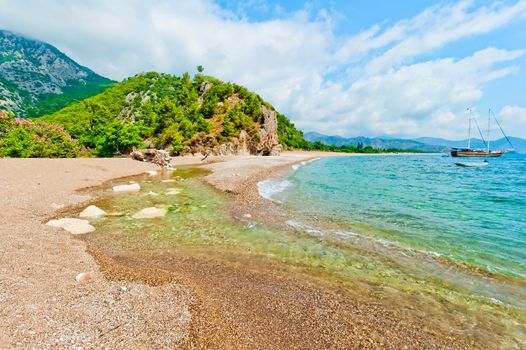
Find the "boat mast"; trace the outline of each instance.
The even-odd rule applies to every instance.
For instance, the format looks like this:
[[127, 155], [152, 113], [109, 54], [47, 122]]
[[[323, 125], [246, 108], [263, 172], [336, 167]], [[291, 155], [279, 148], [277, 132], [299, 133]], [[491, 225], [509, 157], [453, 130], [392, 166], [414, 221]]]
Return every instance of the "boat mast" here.
[[489, 109], [488, 116], [487, 136], [487, 151], [489, 154], [490, 150], [490, 123], [491, 113], [491, 109]]
[[468, 111], [469, 109], [469, 121], [468, 138], [468, 147], [466, 148], [470, 149], [471, 141], [471, 126], [472, 114], [472, 110], [471, 108], [467, 108]]
[[513, 150], [514, 148], [514, 147], [507, 135], [506, 135], [499, 122], [498, 120], [494, 115], [494, 118], [497, 124], [503, 135], [511, 146], [512, 148]]

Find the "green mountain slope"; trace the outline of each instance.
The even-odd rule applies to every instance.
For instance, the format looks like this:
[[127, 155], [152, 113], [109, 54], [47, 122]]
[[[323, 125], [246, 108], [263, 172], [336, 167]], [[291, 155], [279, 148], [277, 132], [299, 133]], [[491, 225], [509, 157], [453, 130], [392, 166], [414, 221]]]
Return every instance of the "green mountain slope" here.
[[114, 82], [101, 76], [75, 62], [51, 45], [17, 35], [8, 31], [0, 30], [0, 110], [9, 110], [15, 113], [17, 117], [33, 117], [54, 112], [73, 102], [78, 101], [101, 92]]
[[170, 149], [173, 154], [188, 152], [196, 152], [220, 154], [277, 154], [282, 148], [297, 147], [306, 142], [302, 135], [286, 117], [276, 112], [273, 107], [256, 94], [237, 84], [225, 83], [217, 79], [197, 74], [192, 80], [187, 73], [181, 77], [157, 73], [146, 73], [135, 76], [113, 86], [100, 94], [71, 105], [55, 113], [41, 117], [45, 121], [61, 125], [85, 148], [97, 155], [107, 156], [129, 152], [132, 148], [145, 146]]

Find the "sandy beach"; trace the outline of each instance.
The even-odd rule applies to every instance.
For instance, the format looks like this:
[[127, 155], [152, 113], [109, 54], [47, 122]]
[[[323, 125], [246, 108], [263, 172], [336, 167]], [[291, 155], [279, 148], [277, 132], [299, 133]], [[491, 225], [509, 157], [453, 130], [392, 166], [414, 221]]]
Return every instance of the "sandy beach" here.
[[[365, 295], [359, 296], [333, 287], [318, 285], [314, 279], [296, 277], [262, 260], [258, 265], [264, 268], [247, 268], [253, 257], [238, 256], [236, 265], [205, 256], [189, 255], [154, 257], [138, 253], [132, 258], [118, 260], [107, 256], [97, 246], [91, 246], [60, 229], [44, 226], [44, 221], [70, 207], [91, 201], [89, 192], [77, 190], [102, 184], [108, 180], [137, 174], [156, 169], [154, 165], [121, 158], [108, 159], [0, 159], [0, 195], [2, 206], [0, 213], [0, 348], [114, 348], [118, 349], [141, 348], [265, 349], [286, 348], [308, 349], [419, 348], [481, 348], [480, 344], [443, 329], [430, 328], [424, 320], [412, 319], [381, 302]], [[256, 183], [306, 159], [332, 155], [327, 153], [297, 152], [275, 157], [210, 157], [204, 167], [212, 172], [204, 179], [231, 197], [233, 216], [249, 213], [257, 220], [258, 215], [269, 215], [272, 204], [258, 197]], [[174, 166], [202, 164], [200, 157], [174, 158]], [[74, 278], [81, 272], [89, 273], [90, 279], [82, 284]]]

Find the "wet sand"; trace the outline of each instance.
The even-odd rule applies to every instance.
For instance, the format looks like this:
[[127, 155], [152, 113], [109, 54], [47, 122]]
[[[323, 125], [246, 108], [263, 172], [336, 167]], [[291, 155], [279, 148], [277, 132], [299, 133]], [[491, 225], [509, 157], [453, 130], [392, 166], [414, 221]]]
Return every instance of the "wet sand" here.
[[[0, 348], [84, 347], [134, 348], [141, 347], [160, 348], [235, 349], [332, 349], [401, 348], [444, 349], [484, 348], [475, 339], [437, 327], [421, 313], [420, 319], [408, 316], [389, 303], [369, 295], [322, 283], [315, 278], [293, 273], [271, 259], [256, 255], [236, 256], [211, 249], [199, 251], [179, 251], [177, 255], [153, 255], [147, 251], [124, 256], [114, 256], [102, 246], [87, 244], [62, 231], [41, 225], [43, 220], [53, 214], [52, 203], [72, 205], [88, 200], [86, 194], [75, 192], [77, 188], [99, 185], [106, 180], [154, 169], [152, 165], [121, 159], [27, 160], [0, 159], [2, 207], [0, 285]], [[234, 216], [249, 212], [257, 219], [258, 215], [268, 216], [274, 209], [271, 203], [259, 198], [255, 183], [302, 160], [327, 155], [311, 153], [290, 153], [280, 157], [226, 157], [210, 158], [206, 167], [214, 172], [205, 179], [232, 198], [231, 211]], [[86, 271], [93, 273], [93, 280], [85, 284], [75, 282], [76, 273]], [[200, 164], [199, 158], [175, 159], [176, 164]]]

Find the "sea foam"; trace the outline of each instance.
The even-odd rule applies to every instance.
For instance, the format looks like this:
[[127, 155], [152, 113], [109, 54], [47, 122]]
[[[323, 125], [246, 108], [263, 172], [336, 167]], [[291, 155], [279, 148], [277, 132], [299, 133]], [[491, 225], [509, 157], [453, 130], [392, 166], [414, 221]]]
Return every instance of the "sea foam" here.
[[258, 183], [258, 187], [259, 193], [262, 197], [270, 200], [274, 200], [273, 196], [283, 191], [292, 184], [289, 180], [285, 179], [268, 179], [270, 180], [265, 180]]
[[[281, 202], [273, 198], [276, 194], [284, 191], [288, 187], [293, 183], [286, 179], [270, 179], [262, 181], [257, 184], [260, 196], [264, 198], [278, 202]], [[318, 160], [322, 158], [315, 158], [308, 160], [292, 165], [292, 170], [295, 171], [301, 167]]]

